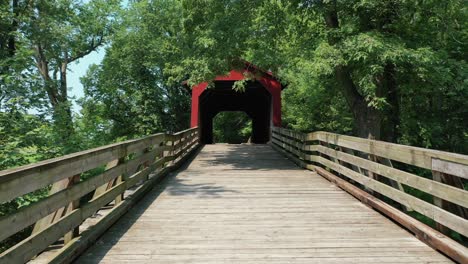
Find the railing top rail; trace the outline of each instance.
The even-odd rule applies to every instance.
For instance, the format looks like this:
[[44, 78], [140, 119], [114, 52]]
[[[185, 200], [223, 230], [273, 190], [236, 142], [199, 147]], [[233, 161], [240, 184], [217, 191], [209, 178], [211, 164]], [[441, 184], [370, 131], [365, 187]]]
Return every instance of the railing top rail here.
[[[69, 154], [58, 157], [45, 160], [25, 165], [3, 170], [0, 171], [0, 182], [5, 181], [7, 176], [18, 173], [44, 166], [52, 166], [57, 163], [69, 161], [78, 158], [92, 154], [111, 150], [115, 148], [123, 147], [127, 147], [134, 144], [151, 139], [155, 138], [170, 135], [164, 133], [158, 133], [154, 134], [135, 139], [126, 140], [124, 141], [98, 147]], [[184, 130], [171, 135], [176, 136], [187, 132], [198, 128], [196, 127]]]
[[468, 178], [468, 155], [461, 154], [431, 149], [411, 146], [376, 140], [362, 138], [321, 131], [317, 131], [309, 133], [301, 133], [286, 129], [275, 127], [274, 131], [281, 133], [288, 131], [298, 134], [305, 137], [295, 137], [296, 140], [313, 141], [322, 141], [331, 144], [375, 155], [427, 169], [434, 170], [464, 178]]
[[136, 139], [132, 139], [124, 141], [98, 147], [69, 154], [37, 162], [13, 168], [0, 171], [0, 182], [2, 182], [5, 178], [7, 176], [18, 173], [44, 166], [52, 166], [57, 163], [71, 160], [85, 156], [95, 153], [99, 153], [103, 151], [108, 151], [114, 149], [112, 148], [125, 147], [143, 141], [157, 137], [164, 136], [164, 132], [155, 134]]
[[[171, 134], [159, 133], [136, 139], [129, 140], [78, 152], [18, 167], [0, 171], [0, 202], [4, 202], [12, 199], [20, 195], [25, 194], [52, 183], [87, 171], [97, 166], [130, 154], [150, 146], [154, 146], [175, 136]], [[191, 128], [175, 134], [181, 135], [197, 128]], [[15, 192], [19, 188], [11, 188], [14, 186], [22, 186], [20, 193]]]
[[431, 157], [437, 158], [441, 158], [457, 162], [468, 165], [468, 155], [432, 149], [428, 148], [418, 147], [400, 144], [387, 142], [379, 140], [367, 139], [345, 135], [322, 131], [315, 131], [307, 134], [307, 140], [323, 140], [325, 136], [325, 138], [328, 143], [333, 143], [334, 142], [339, 143], [340, 139], [352, 141], [356, 143], [366, 143], [372, 145], [383, 145], [387, 147], [400, 148], [406, 150], [404, 151], [425, 153], [427, 155]]

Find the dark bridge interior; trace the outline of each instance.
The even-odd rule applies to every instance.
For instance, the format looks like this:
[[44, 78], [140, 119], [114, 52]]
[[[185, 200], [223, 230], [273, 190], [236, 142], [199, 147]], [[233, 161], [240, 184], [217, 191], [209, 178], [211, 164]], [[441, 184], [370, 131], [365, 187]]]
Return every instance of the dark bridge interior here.
[[200, 107], [199, 116], [200, 123], [201, 141], [204, 144], [213, 144], [213, 119], [219, 112], [228, 111], [244, 111], [252, 120], [252, 136], [251, 143], [262, 144], [267, 143], [270, 139], [271, 113], [271, 95], [258, 81], [250, 81], [246, 83], [244, 92], [238, 92], [232, 89], [234, 81], [215, 81], [215, 88], [208, 88], [201, 94], [199, 103]]

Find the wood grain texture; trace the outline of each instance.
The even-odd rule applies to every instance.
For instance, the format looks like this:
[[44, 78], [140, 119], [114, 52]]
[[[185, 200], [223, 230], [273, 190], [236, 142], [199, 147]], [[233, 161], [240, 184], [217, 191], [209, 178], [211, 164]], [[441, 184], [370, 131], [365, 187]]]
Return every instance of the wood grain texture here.
[[[349, 148], [382, 157], [431, 170], [433, 165], [433, 159], [437, 159], [456, 164], [460, 168], [468, 166], [468, 156], [459, 154], [435, 150], [385, 142], [383, 141], [372, 140], [326, 132], [319, 131], [317, 132], [308, 133], [307, 140], [318, 140], [339, 146]], [[468, 177], [468, 175], [461, 175], [465, 178]]]
[[[376, 162], [375, 154], [381, 159], [393, 159], [407, 164], [414, 165], [424, 168], [437, 167], [442, 171], [456, 172], [457, 176], [462, 175], [464, 167], [463, 163], [468, 163], [468, 156], [457, 154], [390, 143], [347, 136], [324, 132], [312, 132], [307, 135], [307, 141], [319, 141], [326, 144], [326, 146], [308, 143], [301, 149], [293, 149], [300, 142], [302, 137], [294, 136], [290, 130], [281, 128], [273, 130], [273, 138], [272, 142], [286, 151], [307, 163], [318, 163], [350, 179], [363, 185], [366, 189], [371, 190], [388, 197], [402, 205], [415, 210], [440, 224], [466, 236], [468, 235], [468, 221], [463, 215], [443, 207], [429, 203], [407, 193], [401, 188], [396, 189], [381, 182], [372, 175], [376, 174], [400, 184], [404, 184], [458, 205], [458, 211], [466, 210], [468, 198], [468, 192], [464, 189], [459, 178], [458, 186], [446, 184], [419, 176]], [[364, 158], [340, 151], [342, 147], [363, 152], [370, 158]], [[359, 168], [359, 170], [347, 168], [344, 162]], [[443, 161], [437, 160], [441, 157], [458, 162]], [[304, 154], [311, 151], [320, 154]], [[334, 149], [330, 144], [337, 145]]]
[[151, 146], [155, 146], [164, 140], [165, 134], [156, 134], [144, 138], [126, 141], [84, 151], [75, 153], [52, 159], [11, 169], [0, 171], [0, 202], [5, 202], [24, 194], [31, 192], [63, 179], [85, 172], [125, 156], [138, 150]]
[[[415, 188], [443, 199], [462, 206], [468, 209], [468, 191], [445, 184], [397, 169], [375, 162], [352, 155], [336, 150], [331, 149], [323, 146], [313, 146], [317, 151], [326, 155], [370, 171], [396, 181]], [[304, 159], [311, 159], [312, 155], [305, 155]]]
[[187, 168], [167, 178], [160, 187], [152, 190], [132, 209], [113, 226], [87, 251], [75, 263], [377, 263], [451, 263], [451, 261], [422, 242], [406, 231], [375, 211], [367, 207], [350, 195], [315, 173], [301, 169], [267, 145], [206, 145]]

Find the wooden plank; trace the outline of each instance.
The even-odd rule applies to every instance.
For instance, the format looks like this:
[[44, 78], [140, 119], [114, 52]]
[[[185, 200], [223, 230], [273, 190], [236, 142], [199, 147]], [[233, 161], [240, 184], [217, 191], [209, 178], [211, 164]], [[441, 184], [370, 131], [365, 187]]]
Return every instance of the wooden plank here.
[[464, 165], [468, 165], [468, 156], [464, 155], [441, 151], [416, 147], [402, 145], [380, 141], [359, 138], [325, 132], [312, 132], [307, 135], [307, 140], [318, 140], [330, 143], [336, 145], [364, 152], [374, 155], [424, 168], [431, 170], [433, 159], [438, 159], [460, 164]]
[[[371, 171], [375, 173], [396, 181], [418, 189], [425, 192], [462, 206], [464, 207], [468, 207], [468, 191], [454, 187], [428, 179], [403, 171], [358, 157], [346, 153], [317, 145], [313, 147], [318, 151], [329, 156]], [[312, 160], [311, 155], [306, 155], [305, 160]]]
[[432, 158], [432, 170], [444, 173], [451, 175], [454, 175], [463, 178], [468, 179], [468, 165], [464, 164], [460, 164], [458, 163], [440, 159], [436, 158]]
[[63, 179], [71, 177], [100, 166], [131, 153], [127, 150], [132, 148], [138, 144], [148, 144], [152, 141], [164, 138], [164, 134], [159, 134], [136, 140], [131, 140], [102, 147], [76, 153], [57, 158], [44, 161], [8, 170], [0, 171], [0, 203], [5, 202], [17, 197], [36, 190]]
[[468, 220], [460, 217], [431, 204], [417, 198], [411, 195], [402, 192], [382, 183], [364, 176], [356, 172], [341, 165], [321, 157], [315, 157], [314, 160], [316, 160], [321, 164], [350, 178], [380, 193], [389, 197], [393, 200], [406, 206], [410, 207], [416, 211], [440, 223], [465, 236], [468, 236]]

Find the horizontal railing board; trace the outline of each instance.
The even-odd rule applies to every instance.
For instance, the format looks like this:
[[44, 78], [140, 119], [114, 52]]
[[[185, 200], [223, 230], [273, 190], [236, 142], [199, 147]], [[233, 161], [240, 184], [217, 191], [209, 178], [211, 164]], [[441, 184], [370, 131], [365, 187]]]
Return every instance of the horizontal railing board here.
[[[305, 137], [304, 141], [320, 141], [339, 146], [359, 151], [408, 164], [457, 176], [463, 178], [468, 179], [468, 155], [453, 153], [398, 144], [343, 135], [319, 131], [308, 133]], [[290, 136], [295, 135], [290, 130], [274, 127], [272, 135], [277, 138], [283, 136]], [[311, 151], [315, 151], [305, 146], [303, 150]], [[298, 136], [297, 141], [304, 137]]]
[[294, 138], [301, 141], [305, 141], [307, 137], [307, 135], [303, 133], [297, 132], [295, 131], [282, 128], [274, 127], [272, 131], [276, 133], [286, 135], [290, 137]]
[[357, 182], [366, 186], [373, 190], [382, 194], [399, 203], [409, 207], [422, 214], [440, 223], [465, 236], [468, 236], [468, 220], [444, 210], [434, 205], [419, 199], [409, 194], [402, 192], [376, 180], [372, 179], [350, 169], [322, 157], [315, 157], [314, 161], [316, 161], [323, 165], [344, 175]]
[[6, 170], [0, 171], [0, 183], [18, 175], [23, 175], [19, 173], [23, 173], [25, 174], [29, 173], [31, 169], [35, 169], [38, 167], [47, 167], [47, 168], [56, 166], [58, 164], [69, 162], [74, 160], [90, 154], [94, 154], [102, 152], [110, 151], [123, 146], [128, 149], [128, 153], [131, 153], [137, 149], [142, 148], [138, 144], [144, 141], [143, 146], [147, 147], [151, 145], [150, 142], [157, 138], [162, 140], [160, 142], [164, 141], [164, 134], [160, 133], [141, 138], [124, 141], [111, 144], [95, 148], [74, 153], [38, 162]]
[[432, 161], [432, 170], [448, 174], [457, 176], [463, 178], [467, 178], [468, 172], [468, 166], [466, 165], [461, 164], [453, 162], [435, 158], [433, 158]]
[[161, 152], [160, 150], [155, 150], [126, 163], [121, 164], [106, 171], [101, 174], [92, 177], [84, 181], [78, 183], [68, 188], [53, 194], [29, 206], [25, 207], [10, 215], [1, 217], [0, 220], [0, 230], [3, 230], [0, 234], [0, 241], [33, 224], [40, 219], [61, 208], [66, 206], [71, 202], [79, 199], [83, 196], [91, 192], [100, 186], [107, 183], [120, 175], [134, 172], [139, 165], [151, 159], [150, 157]]
[[150, 142], [156, 138], [164, 139], [164, 134], [158, 134], [139, 140], [133, 140], [114, 144], [53, 159], [0, 172], [0, 203], [8, 201], [20, 196], [47, 186], [62, 179], [68, 178], [106, 164], [111, 161], [125, 156], [135, 151], [133, 147], [145, 141], [145, 147], [148, 147]]
[[147, 177], [155, 170], [163, 166], [166, 161], [167, 161], [167, 157], [163, 157], [155, 162], [149, 166], [140, 171], [139, 171], [130, 177], [126, 180], [127, 186], [127, 188], [130, 188], [134, 186], [139, 182], [143, 180]]
[[301, 157], [302, 153], [296, 149], [295, 149], [288, 144], [279, 140], [273, 137], [272, 142], [280, 146], [288, 151], [292, 154], [296, 156], [297, 157]]
[[305, 144], [299, 141], [293, 140], [280, 134], [272, 134], [272, 138], [276, 139], [288, 144], [290, 146], [298, 149], [302, 149], [304, 145]]
[[301, 167], [306, 167], [304, 166], [308, 165], [301, 160], [295, 156], [285, 150], [278, 144], [273, 141], [271, 145], [274, 149], [282, 153], [291, 160], [297, 164], [297, 165]]
[[180, 157], [180, 156], [194, 145], [198, 142], [195, 141], [189, 142], [187, 140], [188, 144], [189, 145], [184, 146], [184, 148], [180, 150], [176, 153], [172, 155], [170, 159], [173, 160], [175, 160]]
[[[326, 155], [371, 171], [385, 177], [415, 188], [443, 199], [468, 208], [468, 191], [422, 177], [375, 162], [349, 154], [318, 145], [314, 145], [315, 150]], [[305, 159], [309, 159], [311, 155], [307, 155]]]
[[284, 137], [280, 135], [273, 134], [272, 137], [282, 141], [286, 143], [291, 146], [301, 149], [302, 149], [304, 144], [301, 142], [292, 140], [288, 138]]
[[[437, 159], [447, 161], [458, 164], [460, 166], [468, 166], [468, 155], [459, 154], [422, 148], [402, 145], [380, 141], [335, 134], [326, 132], [313, 132], [307, 135], [308, 140], [317, 140], [344, 147], [368, 153], [374, 155], [412, 165], [427, 169], [432, 170], [433, 159]], [[458, 176], [468, 179], [468, 175], [464, 174]]]

